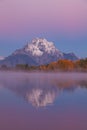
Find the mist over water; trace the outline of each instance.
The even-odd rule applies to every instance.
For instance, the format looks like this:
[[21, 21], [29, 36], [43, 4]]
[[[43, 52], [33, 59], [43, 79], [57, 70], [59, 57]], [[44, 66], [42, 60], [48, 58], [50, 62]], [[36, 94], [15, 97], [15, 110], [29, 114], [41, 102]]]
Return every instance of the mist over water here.
[[13, 130], [20, 130], [18, 129], [25, 130], [30, 130], [28, 129], [37, 130], [35, 129], [42, 130], [54, 130], [52, 129], [59, 130], [65, 130], [63, 129], [72, 130], [78, 130], [76, 129], [83, 130], [81, 129], [87, 130], [87, 78], [87, 73], [38, 73], [12, 72], [0, 72], [0, 129], [3, 130], [8, 130], [6, 129]]

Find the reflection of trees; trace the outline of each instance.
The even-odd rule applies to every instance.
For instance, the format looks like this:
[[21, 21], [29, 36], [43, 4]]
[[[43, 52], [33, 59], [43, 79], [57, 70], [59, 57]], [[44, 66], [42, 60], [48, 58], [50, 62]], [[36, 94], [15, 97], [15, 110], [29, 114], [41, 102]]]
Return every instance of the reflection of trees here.
[[77, 87], [75, 86], [79, 87], [77, 86], [82, 87], [84, 86], [86, 89], [87, 87], [87, 81], [85, 80], [78, 79], [74, 80], [76, 79], [70, 79], [64, 80], [60, 81], [62, 80], [58, 81], [57, 79], [55, 80], [53, 80], [53, 82], [55, 85], [56, 86], [60, 89], [64, 89], [62, 90], [66, 89], [69, 90], [67, 89], [71, 90], [75, 90], [73, 89]]
[[34, 75], [30, 74], [32, 75], [22, 76], [23, 75], [16, 76], [18, 75], [12, 76], [7, 77], [9, 78], [5, 77], [0, 77], [0, 84], [6, 88], [12, 91], [18, 95], [19, 96], [23, 97], [26, 101], [31, 103], [34, 106], [39, 107], [43, 107], [53, 103], [55, 101], [56, 97], [60, 95], [62, 90], [63, 93], [65, 91], [70, 92], [74, 92], [76, 88], [80, 87], [83, 88], [83, 87], [87, 88], [87, 81], [85, 80], [69, 78], [65, 78], [65, 80], [63, 77], [62, 81], [60, 78], [55, 78], [55, 76], [51, 77], [50, 75], [46, 76], [48, 75]]
[[80, 86], [86, 88], [87, 88], [87, 81], [83, 80], [82, 80], [80, 81], [79, 82]]
[[[24, 78], [26, 77], [19, 79], [21, 78], [10, 78], [12, 77], [9, 78], [4, 80], [4, 79], [1, 81], [0, 79], [0, 83], [1, 82], [3, 82], [3, 86], [8, 89], [14, 92], [19, 96], [23, 97], [26, 101], [31, 103], [34, 106], [39, 107], [46, 106], [50, 104], [54, 104], [53, 103], [56, 97], [59, 93], [59, 92], [58, 88], [52, 86], [48, 80], [40, 78], [40, 80], [33, 78], [35, 79], [29, 78]], [[47, 81], [44, 81], [45, 80]]]

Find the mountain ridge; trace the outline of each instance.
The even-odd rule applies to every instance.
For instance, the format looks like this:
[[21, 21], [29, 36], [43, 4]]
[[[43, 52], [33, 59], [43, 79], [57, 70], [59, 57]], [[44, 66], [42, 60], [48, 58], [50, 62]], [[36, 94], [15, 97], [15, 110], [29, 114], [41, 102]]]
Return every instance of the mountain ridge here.
[[37, 38], [33, 39], [29, 44], [28, 42], [23, 48], [15, 50], [12, 54], [4, 59], [5, 60], [0, 61], [0, 64], [4, 64], [8, 66], [14, 66], [18, 64], [23, 64], [36, 65], [34, 66], [48, 64], [55, 61], [62, 59], [75, 60], [80, 59], [73, 53], [66, 53], [62, 52], [56, 48], [54, 43], [52, 42], [50, 42], [43, 38]]

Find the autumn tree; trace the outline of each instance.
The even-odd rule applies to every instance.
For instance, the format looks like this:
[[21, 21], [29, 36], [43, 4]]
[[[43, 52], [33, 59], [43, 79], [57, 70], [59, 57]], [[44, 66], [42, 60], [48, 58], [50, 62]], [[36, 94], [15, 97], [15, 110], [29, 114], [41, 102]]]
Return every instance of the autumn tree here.
[[81, 59], [75, 62], [75, 68], [80, 71], [87, 71], [87, 58], [85, 59]]
[[66, 71], [72, 71], [74, 68], [74, 63], [72, 61], [68, 60], [60, 60], [57, 62], [59, 70]]

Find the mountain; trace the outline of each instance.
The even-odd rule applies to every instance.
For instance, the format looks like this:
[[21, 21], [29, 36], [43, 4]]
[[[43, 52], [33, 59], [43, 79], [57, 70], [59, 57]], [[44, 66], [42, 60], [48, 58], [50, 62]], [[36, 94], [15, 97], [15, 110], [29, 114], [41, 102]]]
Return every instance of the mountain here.
[[5, 58], [6, 57], [0, 56], [0, 60], [4, 60]]
[[37, 65], [48, 64], [52, 62], [56, 61], [60, 59], [67, 59], [72, 60], [76, 60], [79, 58], [73, 53], [67, 53], [67, 54], [62, 52], [56, 48], [53, 42], [49, 42], [45, 39], [39, 38], [35, 38], [37, 39], [34, 39], [30, 42], [32, 43], [27, 43], [23, 48], [19, 49], [14, 52], [9, 56], [4, 59], [5, 60], [0, 61], [0, 64], [4, 64], [10, 66], [15, 66], [17, 64], [22, 64]]
[[64, 59], [66, 59], [74, 61], [79, 59], [73, 52], [71, 53], [63, 53]]

